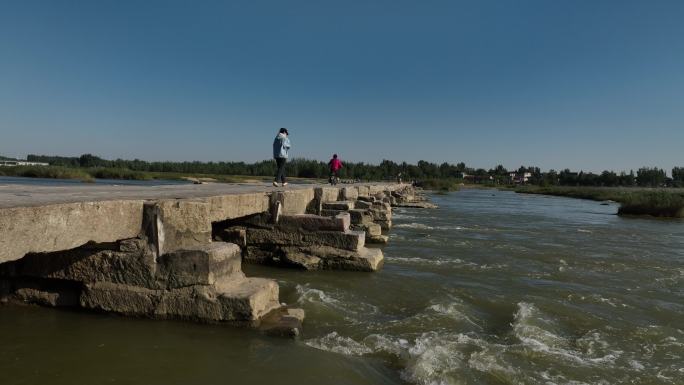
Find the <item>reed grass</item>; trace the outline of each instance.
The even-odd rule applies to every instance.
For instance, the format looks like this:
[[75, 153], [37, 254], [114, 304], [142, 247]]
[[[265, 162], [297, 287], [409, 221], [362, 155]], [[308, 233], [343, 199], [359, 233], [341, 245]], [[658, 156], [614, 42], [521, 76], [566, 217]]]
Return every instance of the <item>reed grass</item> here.
[[684, 189], [671, 188], [665, 189], [635, 188], [620, 187], [616, 188], [608, 187], [571, 187], [555, 186], [549, 187], [523, 186], [513, 189], [519, 193], [526, 193], [568, 197], [601, 201], [614, 201], [621, 204], [617, 215], [648, 215], [658, 217], [684, 218]]
[[427, 190], [431, 190], [439, 192], [443, 192], [458, 191], [459, 187], [462, 182], [462, 179], [427, 179], [416, 182], [416, 185]]

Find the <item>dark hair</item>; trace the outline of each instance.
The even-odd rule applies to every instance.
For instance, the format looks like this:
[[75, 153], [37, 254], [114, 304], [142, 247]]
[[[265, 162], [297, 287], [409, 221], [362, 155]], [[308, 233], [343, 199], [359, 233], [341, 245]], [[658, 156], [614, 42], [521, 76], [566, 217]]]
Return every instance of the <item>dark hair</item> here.
[[338, 156], [339, 155], [335, 154], [334, 153], [333, 158], [337, 158]]
[[289, 135], [288, 130], [285, 128], [280, 128], [279, 133], [284, 133]]

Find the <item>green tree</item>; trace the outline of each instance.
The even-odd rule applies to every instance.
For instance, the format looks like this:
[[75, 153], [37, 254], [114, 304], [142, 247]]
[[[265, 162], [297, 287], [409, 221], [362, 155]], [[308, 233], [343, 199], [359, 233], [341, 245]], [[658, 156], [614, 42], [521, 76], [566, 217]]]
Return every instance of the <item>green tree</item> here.
[[674, 167], [672, 170], [672, 174], [673, 186], [678, 187], [684, 187], [684, 167]]
[[666, 180], [666, 176], [665, 171], [656, 167], [651, 168], [645, 167], [641, 167], [637, 172], [636, 181], [638, 186], [651, 187], [656, 187], [664, 185]]

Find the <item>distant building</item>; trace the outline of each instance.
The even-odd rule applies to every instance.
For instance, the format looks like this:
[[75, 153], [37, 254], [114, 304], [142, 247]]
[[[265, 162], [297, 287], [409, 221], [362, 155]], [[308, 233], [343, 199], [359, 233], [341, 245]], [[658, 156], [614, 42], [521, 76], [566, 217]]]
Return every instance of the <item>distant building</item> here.
[[523, 184], [527, 183], [532, 176], [532, 173], [528, 172], [523, 173], [511, 172], [509, 175], [510, 182], [514, 184]]
[[0, 166], [49, 166], [49, 163], [37, 162], [32, 162], [21, 160], [0, 160]]

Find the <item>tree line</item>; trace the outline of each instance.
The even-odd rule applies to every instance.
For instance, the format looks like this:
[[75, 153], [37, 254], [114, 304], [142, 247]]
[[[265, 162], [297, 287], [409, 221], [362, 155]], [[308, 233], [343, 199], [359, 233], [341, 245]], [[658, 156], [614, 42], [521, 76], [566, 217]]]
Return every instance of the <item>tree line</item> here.
[[[405, 181], [433, 179], [464, 179], [472, 182], [499, 185], [505, 185], [517, 182], [538, 185], [627, 187], [631, 186], [654, 187], [665, 186], [684, 187], [684, 167], [673, 167], [670, 178], [664, 170], [656, 167], [642, 167], [636, 171], [622, 172], [606, 171], [595, 173], [565, 169], [561, 171], [550, 170], [543, 173], [539, 167], [522, 166], [514, 170], [509, 170], [500, 165], [490, 169], [468, 167], [463, 161], [456, 164], [444, 163], [438, 164], [421, 160], [415, 164], [399, 163], [389, 160], [384, 160], [378, 164], [370, 164], [362, 162], [344, 162], [344, 167], [340, 173], [340, 178], [366, 181], [396, 179], [399, 175]], [[119, 159], [107, 160], [91, 154], [84, 154], [79, 157], [71, 157], [36, 155], [30, 154], [26, 160], [33, 162], [45, 162], [51, 165], [68, 167], [128, 169], [134, 171], [259, 176], [274, 175], [276, 167], [274, 161], [266, 160], [252, 163], [240, 162], [173, 162], [169, 161], [151, 162], [138, 159], [130, 160]], [[306, 178], [327, 178], [329, 173], [327, 162], [298, 158], [288, 161], [288, 175]]]

